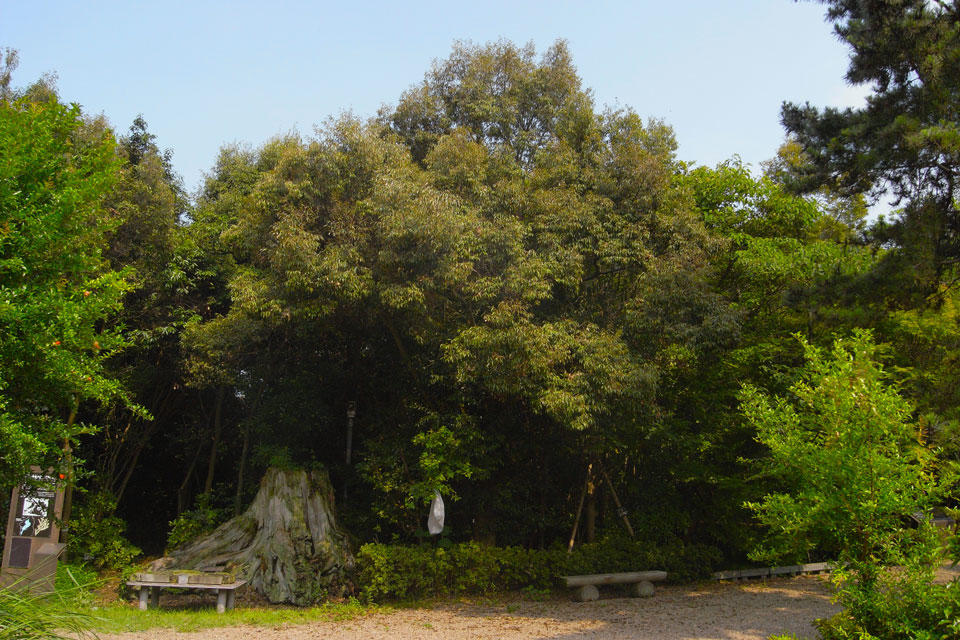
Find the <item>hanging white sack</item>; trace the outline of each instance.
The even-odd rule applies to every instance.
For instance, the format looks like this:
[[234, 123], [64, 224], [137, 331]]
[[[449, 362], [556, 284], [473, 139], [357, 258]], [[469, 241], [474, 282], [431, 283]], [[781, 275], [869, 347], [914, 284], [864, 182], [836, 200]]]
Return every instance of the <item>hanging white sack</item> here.
[[439, 492], [435, 491], [435, 496], [431, 503], [427, 522], [428, 530], [431, 535], [438, 535], [443, 530], [445, 513], [443, 501]]

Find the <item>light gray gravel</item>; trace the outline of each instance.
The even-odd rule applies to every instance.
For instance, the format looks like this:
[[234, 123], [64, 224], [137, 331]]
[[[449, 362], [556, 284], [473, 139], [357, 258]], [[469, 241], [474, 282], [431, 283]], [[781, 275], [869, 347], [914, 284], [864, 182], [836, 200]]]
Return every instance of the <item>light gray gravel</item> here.
[[428, 608], [406, 609], [374, 614], [343, 622], [319, 622], [301, 625], [276, 627], [227, 627], [187, 633], [156, 629], [146, 632], [107, 636], [111, 640], [296, 640], [319, 639], [356, 640], [379, 639], [426, 640], [507, 639], [536, 638], [561, 640], [577, 638], [651, 640], [764, 640], [774, 633], [791, 633], [801, 637], [815, 637], [812, 620], [829, 616], [839, 610], [830, 600], [831, 589], [828, 579], [817, 575], [735, 583], [708, 583], [692, 586], [660, 586], [652, 598], [605, 598], [587, 604], [558, 599], [544, 602], [479, 599], [475, 601], [440, 604]]

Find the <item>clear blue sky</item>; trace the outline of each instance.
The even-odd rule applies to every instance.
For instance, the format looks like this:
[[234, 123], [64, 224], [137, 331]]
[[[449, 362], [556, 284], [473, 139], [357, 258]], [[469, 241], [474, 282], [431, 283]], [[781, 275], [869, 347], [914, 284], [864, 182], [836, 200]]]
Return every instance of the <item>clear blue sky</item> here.
[[13, 84], [25, 86], [45, 72], [57, 72], [62, 98], [80, 103], [90, 113], [104, 113], [122, 133], [141, 112], [162, 148], [173, 149], [175, 166], [191, 191], [198, 185], [224, 143], [260, 144], [270, 137], [295, 129], [307, 135], [328, 117], [349, 109], [359, 116], [373, 115], [382, 104], [394, 104], [403, 90], [420, 81], [434, 59], [447, 57], [455, 40], [533, 42], [540, 52], [559, 37], [567, 40], [585, 86], [593, 89], [597, 105], [630, 106], [643, 116], [662, 118], [676, 130], [680, 158], [711, 166], [737, 153], [752, 166], [772, 156], [783, 139], [778, 110], [783, 100], [847, 106], [859, 104], [867, 91], [843, 83], [848, 53], [824, 21], [822, 4], [785, 0], [709, 0], [564, 2], [491, 1], [463, 3], [408, 0], [387, 2], [202, 1], [182, 2], [0, 0], [0, 45], [19, 49], [21, 62]]

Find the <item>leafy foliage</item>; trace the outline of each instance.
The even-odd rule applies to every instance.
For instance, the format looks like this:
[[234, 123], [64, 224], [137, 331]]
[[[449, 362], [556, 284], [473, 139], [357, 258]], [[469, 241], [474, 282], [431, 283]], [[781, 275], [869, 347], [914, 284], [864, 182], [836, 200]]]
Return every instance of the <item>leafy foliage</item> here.
[[815, 625], [824, 640], [838, 640], [848, 638], [918, 639], [940, 639], [955, 638], [960, 632], [960, 596], [957, 581], [946, 584], [933, 584], [928, 576], [910, 572], [904, 575], [884, 574], [878, 589], [867, 590], [854, 586], [847, 587], [844, 598], [845, 610], [829, 618], [818, 620]]
[[[222, 223], [219, 240], [235, 259], [228, 312], [191, 325], [185, 337], [192, 354], [187, 366], [197, 386], [238, 385], [237, 372], [246, 371], [271, 420], [286, 426], [254, 435], [262, 448], [278, 446], [329, 462], [332, 456], [315, 443], [332, 439], [345, 446], [336, 418], [348, 400], [357, 402], [364, 435], [358, 446], [359, 466], [341, 473], [366, 485], [381, 524], [403, 537], [415, 532], [409, 506], [440, 487], [482, 511], [493, 511], [492, 479], [525, 475], [497, 451], [508, 445], [522, 458], [538, 460], [539, 474], [554, 466], [580, 466], [636, 441], [657, 418], [656, 381], [671, 352], [697, 353], [704, 326], [725, 313], [723, 302], [707, 291], [708, 253], [716, 246], [683, 186], [676, 183], [673, 134], [662, 122], [644, 122], [630, 110], [596, 112], [561, 42], [536, 59], [533, 49], [498, 43], [480, 47], [460, 46], [402, 98], [396, 110], [366, 124], [349, 117], [330, 122], [314, 139], [278, 138], [247, 157], [224, 157], [224, 168], [243, 176], [237, 181], [214, 179], [196, 217]], [[570, 498], [542, 490], [542, 508], [560, 515]], [[512, 500], [529, 537], [547, 533]], [[297, 397], [304, 411], [293, 416], [278, 405], [280, 396]], [[544, 437], [560, 445], [552, 453], [539, 450]], [[698, 305], [694, 314], [683, 309], [686, 300]], [[670, 320], [683, 317], [679, 331]]]
[[[547, 586], [552, 574], [636, 568], [635, 560], [682, 575], [685, 561], [740, 561], [765, 533], [743, 504], [751, 503], [776, 535], [770, 553], [847, 553], [855, 589], [865, 575], [883, 586], [849, 599], [861, 622], [892, 605], [883, 589], [923, 595], [922, 582], [896, 584], [869, 563], [914, 562], [921, 577], [925, 546], [902, 529], [899, 518], [929, 502], [922, 483], [945, 477], [960, 452], [953, 217], [954, 10], [944, 3], [828, 1], [831, 17], [854, 48], [851, 80], [877, 83], [866, 109], [844, 112], [787, 106], [783, 115], [792, 136], [758, 177], [734, 158], [711, 169], [678, 162], [672, 129], [626, 109], [597, 108], [562, 41], [542, 52], [510, 43], [460, 44], [372, 121], [341, 115], [307, 136], [285, 134], [256, 148], [225, 146], [192, 204], [142, 117], [123, 135], [60, 104], [49, 79], [26, 91], [9, 89], [10, 54], [0, 69], [4, 146], [17, 161], [3, 167], [0, 260], [0, 448], [11, 470], [74, 441], [92, 471], [74, 542], [107, 564], [127, 563], [133, 550], [116, 535], [127, 517], [131, 538], [151, 553], [193, 537], [246, 500], [265, 465], [329, 468], [340, 498], [339, 516], [361, 540], [410, 542], [422, 537], [423, 506], [439, 490], [448, 502], [446, 537], [436, 547], [366, 546], [371, 597]], [[885, 182], [894, 186], [904, 214], [865, 230], [865, 192]], [[862, 336], [828, 355], [816, 348], [859, 327], [870, 328], [891, 358], [886, 371], [870, 363], [878, 347]], [[568, 538], [584, 492], [579, 545], [572, 556], [553, 549]], [[758, 476], [753, 460], [776, 460], [791, 447], [795, 454]], [[642, 544], [618, 537], [626, 516]], [[815, 499], [834, 485], [861, 492]], [[169, 540], [157, 521], [172, 522]]]
[[829, 354], [804, 342], [807, 363], [800, 380], [791, 388], [792, 399], [770, 398], [754, 388], [745, 388], [742, 397], [744, 413], [770, 450], [769, 469], [785, 480], [787, 490], [766, 495], [762, 502], [749, 505], [771, 532], [772, 546], [755, 553], [760, 558], [802, 554], [817, 546], [835, 555], [838, 567], [833, 576], [839, 588], [838, 599], [846, 611], [820, 626], [825, 637], [930, 638], [953, 637], [956, 632], [956, 585], [932, 585], [933, 574], [943, 557], [942, 538], [927, 521], [914, 530], [905, 525], [911, 514], [926, 515], [954, 479], [944, 468], [940, 479], [934, 475], [933, 458], [921, 442], [918, 427], [911, 422], [912, 408], [888, 383], [887, 374], [876, 360], [877, 348], [868, 332], [856, 332], [849, 340], [837, 340]]
[[777, 541], [771, 551], [775, 558], [786, 553], [801, 554], [818, 544], [838, 554], [839, 563], [850, 566], [864, 581], [873, 581], [879, 568], [898, 560], [906, 533], [902, 520], [911, 514], [928, 510], [937, 496], [930, 453], [920, 444], [918, 428], [910, 422], [912, 407], [886, 383], [886, 375], [875, 359], [876, 350], [869, 333], [858, 332], [848, 341], [836, 341], [829, 355], [805, 342], [806, 365], [803, 378], [791, 387], [794, 403], [782, 398], [771, 400], [756, 388], [746, 387], [742, 395], [744, 415], [757, 429], [758, 439], [769, 448], [772, 471], [785, 478], [791, 492], [770, 494], [760, 503], [751, 505], [761, 520], [777, 533]]
[[370, 601], [399, 600], [454, 594], [481, 593], [514, 590], [553, 590], [559, 586], [557, 576], [667, 568], [670, 580], [679, 581], [703, 578], [720, 557], [716, 549], [700, 546], [686, 546], [676, 541], [671, 545], [652, 547], [647, 543], [616, 536], [577, 548], [572, 554], [562, 547], [538, 550], [515, 547], [494, 547], [472, 543], [420, 547], [374, 544], [365, 544], [358, 552], [358, 581], [362, 597]]
[[200, 494], [197, 498], [194, 508], [179, 514], [170, 524], [170, 529], [167, 539], [167, 550], [173, 550], [215, 529], [226, 517], [225, 510], [216, 507], [211, 504], [211, 498], [209, 494]]
[[65, 106], [56, 101], [34, 102], [24, 98], [13, 100], [0, 99], [0, 142], [5, 160], [0, 171], [0, 381], [1, 477], [13, 483], [29, 464], [57, 462], [55, 452], [66, 441], [94, 428], [67, 417], [84, 401], [107, 405], [118, 402], [139, 411], [104, 365], [104, 357], [125, 345], [118, 329], [103, 322], [117, 310], [128, 287], [122, 273], [109, 269], [102, 256], [104, 234], [112, 223], [99, 204], [117, 174], [112, 141], [107, 132], [86, 126], [77, 106]]
[[85, 502], [77, 511], [70, 524], [70, 534], [69, 545], [72, 554], [99, 570], [110, 569], [123, 569], [131, 565], [135, 558], [142, 552], [125, 538], [126, 522], [114, 514], [116, 507], [115, 497], [102, 491], [87, 497]]

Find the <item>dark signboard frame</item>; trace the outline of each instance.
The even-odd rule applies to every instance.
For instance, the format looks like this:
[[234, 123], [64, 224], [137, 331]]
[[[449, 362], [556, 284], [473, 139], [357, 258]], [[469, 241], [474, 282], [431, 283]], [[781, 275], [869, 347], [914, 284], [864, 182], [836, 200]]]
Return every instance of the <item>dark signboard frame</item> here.
[[15, 584], [28, 587], [35, 585], [52, 588], [52, 582], [56, 569], [56, 561], [62, 546], [59, 542], [64, 495], [63, 488], [52, 470], [45, 471], [37, 467], [32, 467], [28, 478], [19, 486], [13, 487], [0, 572], [0, 584]]

